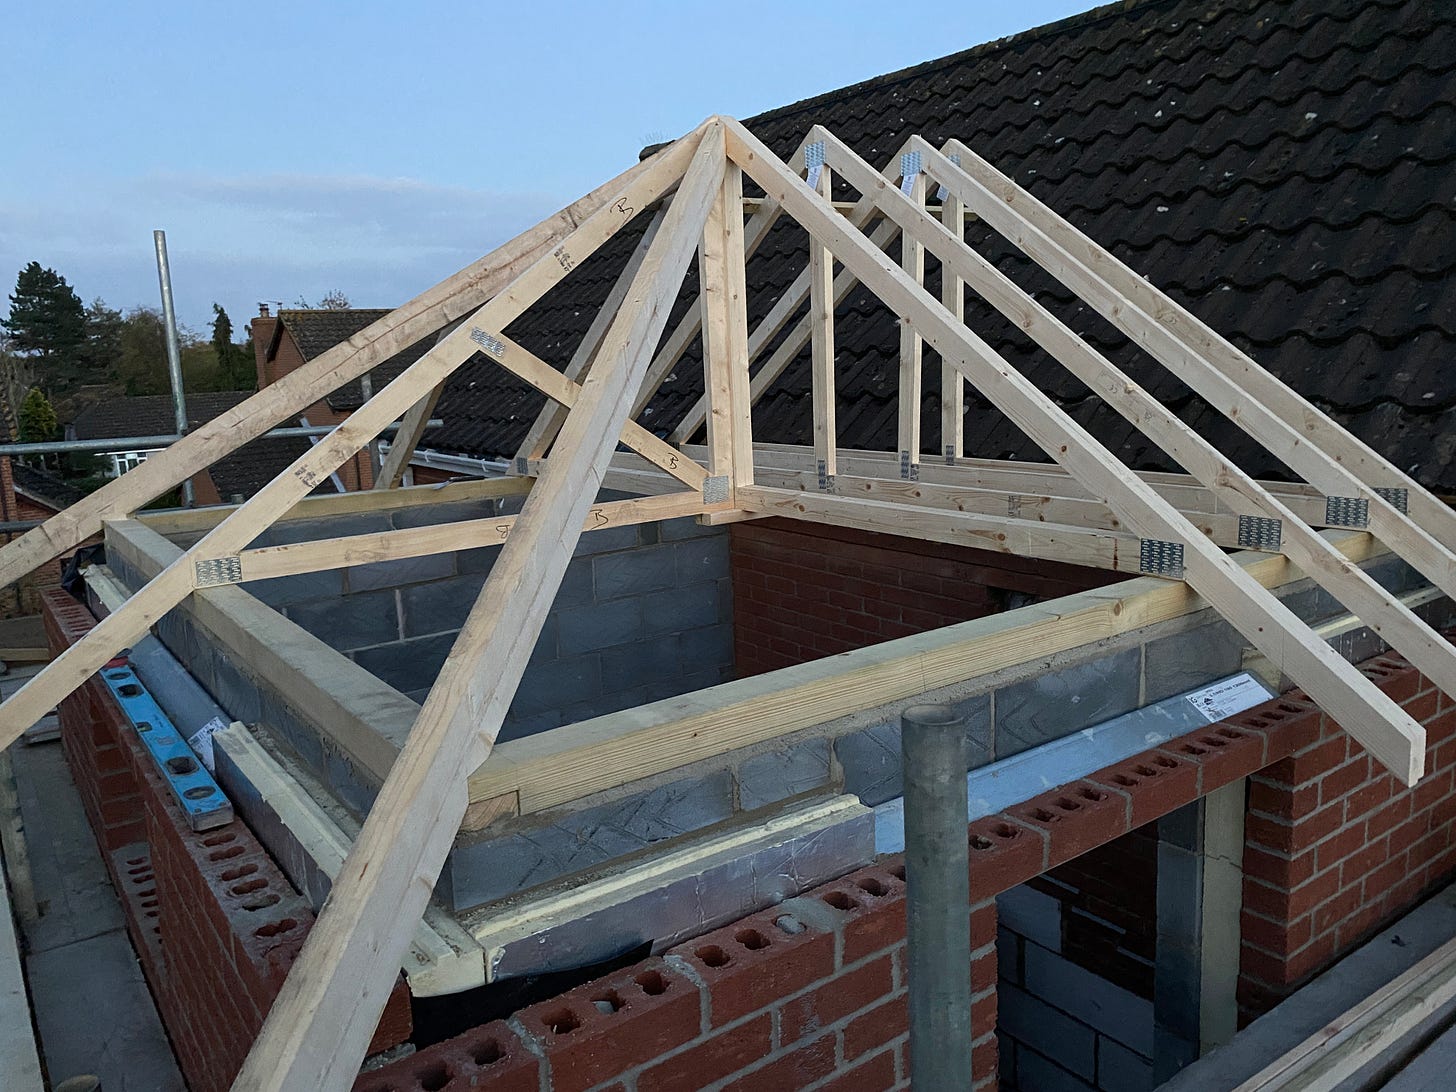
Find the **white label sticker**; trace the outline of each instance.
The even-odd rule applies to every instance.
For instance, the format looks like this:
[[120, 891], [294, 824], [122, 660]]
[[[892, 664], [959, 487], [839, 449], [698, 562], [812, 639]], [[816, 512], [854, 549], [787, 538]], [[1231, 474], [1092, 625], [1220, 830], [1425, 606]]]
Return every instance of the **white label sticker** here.
[[228, 722], [219, 717], [214, 717], [188, 738], [187, 742], [209, 772], [215, 772], [215, 758], [212, 738], [214, 734], [228, 727]]
[[1185, 699], [1211, 723], [1220, 721], [1269, 700], [1272, 695], [1262, 683], [1247, 673], [1243, 673], [1187, 695]]

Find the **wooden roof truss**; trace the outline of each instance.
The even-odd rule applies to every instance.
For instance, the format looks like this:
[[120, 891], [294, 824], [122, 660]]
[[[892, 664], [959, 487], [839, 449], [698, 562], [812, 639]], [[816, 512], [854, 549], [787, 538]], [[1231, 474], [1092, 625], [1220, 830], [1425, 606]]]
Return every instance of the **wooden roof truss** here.
[[[1456, 696], [1456, 655], [1448, 644], [1313, 528], [1362, 526], [1447, 594], [1456, 593], [1456, 516], [1437, 499], [957, 140], [938, 148], [915, 136], [879, 171], [819, 126], [785, 163], [734, 120], [718, 117], [256, 395], [0, 551], [0, 582], [8, 584], [407, 346], [442, 330], [433, 347], [247, 503], [225, 510], [202, 538], [0, 707], [0, 746], [8, 743], [197, 588], [500, 542], [501, 552], [234, 1087], [245, 1089], [348, 1088], [467, 805], [467, 774], [486, 761], [580, 533], [591, 529], [694, 514], [713, 522], [772, 514], [1182, 578], [1407, 784], [1423, 774], [1424, 730], [1227, 555], [1224, 546], [1251, 545], [1284, 554], [1448, 693]], [[448, 375], [479, 351], [550, 399], [518, 453], [516, 471], [534, 478], [520, 515], [253, 549], [250, 543], [395, 419], [405, 421], [377, 484], [397, 486]], [[1257, 483], [964, 241], [966, 216], [980, 217], [1306, 480], [1307, 484]], [[843, 452], [836, 446], [834, 308], [860, 282], [901, 317], [898, 453]], [[963, 287], [970, 287], [1185, 468], [1186, 475], [1133, 473], [962, 321]], [[502, 331], [638, 214], [651, 221], [610, 297], [563, 370], [537, 358]], [[813, 356], [813, 450], [753, 444], [750, 409], [807, 343]], [[807, 268], [753, 331], [747, 325], [745, 262], [785, 214], [809, 232]], [[961, 424], [967, 382], [1021, 428], [1057, 465], [965, 460]], [[706, 393], [666, 441], [634, 420], [697, 338], [702, 337]], [[942, 360], [943, 451], [923, 462], [919, 432], [923, 346]], [[670, 332], [667, 318], [695, 253], [700, 267], [701, 302]], [[599, 487], [613, 474], [648, 496], [598, 504]], [[943, 264], [941, 299], [921, 286], [926, 252]], [[828, 200], [835, 177], [860, 195], [848, 206]], [[763, 190], [745, 224], [744, 176]], [[706, 447], [684, 446], [706, 424]]]

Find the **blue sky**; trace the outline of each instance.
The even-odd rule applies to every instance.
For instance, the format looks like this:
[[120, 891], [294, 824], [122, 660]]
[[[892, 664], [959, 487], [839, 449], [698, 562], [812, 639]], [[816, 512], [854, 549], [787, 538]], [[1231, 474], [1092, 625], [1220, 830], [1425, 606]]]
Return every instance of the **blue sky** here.
[[88, 302], [98, 296], [121, 308], [158, 301], [151, 229], [166, 229], [181, 320], [204, 331], [215, 299], [241, 324], [265, 301], [312, 299], [338, 288], [358, 306], [392, 306], [412, 296], [631, 164], [644, 144], [677, 136], [713, 112], [742, 117], [1054, 20], [1091, 6], [1089, 0], [1028, 0], [913, 9], [894, 3], [767, 4], [685, 3], [539, 3], [163, 4], [108, 1], [10, 5], [0, 75], [0, 290], [8, 297], [19, 269], [31, 259], [59, 270]]

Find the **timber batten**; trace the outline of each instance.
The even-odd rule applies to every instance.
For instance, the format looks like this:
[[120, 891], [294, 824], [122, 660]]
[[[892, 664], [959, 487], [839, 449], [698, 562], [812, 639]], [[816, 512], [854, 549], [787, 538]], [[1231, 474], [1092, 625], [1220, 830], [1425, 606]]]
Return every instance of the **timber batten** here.
[[[235, 1088], [346, 1088], [454, 836], [476, 804], [537, 811], [622, 783], [653, 762], [680, 764], [883, 700], [923, 692], [932, 680], [1003, 667], [1007, 658], [1168, 617], [1199, 599], [1213, 607], [1404, 782], [1422, 776], [1424, 730], [1266, 590], [1299, 570], [1334, 596], [1448, 693], [1456, 696], [1456, 653], [1401, 601], [1350, 562], [1388, 549], [1449, 594], [1456, 593], [1456, 518], [1442, 503], [955, 140], [940, 148], [913, 136], [879, 169], [817, 125], [785, 163], [734, 120], [714, 116], [679, 141], [0, 551], [0, 572], [8, 583], [112, 521], [123, 540], [157, 533], [123, 521], [159, 493], [405, 345], [440, 331], [434, 346], [256, 496], [234, 509], [146, 517], [160, 529], [203, 534], [192, 546], [155, 555], [148, 582], [0, 707], [0, 744], [7, 744], [169, 610], [217, 585], [499, 543], [502, 553], [396, 758], [363, 733], [356, 742], [385, 783]], [[596, 528], [688, 515], [712, 522], [776, 515], [1160, 575], [1132, 600], [1094, 597], [1071, 614], [1049, 610], [1012, 639], [994, 623], [969, 627], [955, 650], [920, 641], [881, 650], [851, 690], [829, 665], [812, 668], [793, 693], [747, 682], [670, 722], [638, 710], [491, 750], [578, 535]], [[447, 378], [479, 352], [549, 398], [514, 464], [531, 476], [455, 489], [453, 496], [524, 494], [521, 515], [259, 548], [249, 544], [277, 521], [297, 515], [413, 504], [413, 493], [394, 489]], [[1252, 480], [963, 241], [966, 215], [990, 224], [1308, 481], [1286, 487]], [[835, 307], [858, 282], [900, 315], [898, 451], [889, 456], [839, 451], [834, 417]], [[979, 294], [1186, 469], [1188, 477], [1136, 475], [963, 323], [961, 286]], [[507, 326], [639, 214], [651, 223], [602, 311], [562, 371], [506, 337]], [[814, 378], [813, 449], [754, 448], [750, 408], [807, 344]], [[810, 233], [804, 273], [757, 328], [747, 328], [745, 260], [785, 215]], [[1040, 446], [1057, 467], [965, 461], [957, 411], [970, 383]], [[697, 336], [704, 341], [705, 394], [665, 440], [634, 419]], [[375, 493], [360, 499], [309, 499], [310, 489], [401, 416], [405, 421]], [[924, 346], [942, 359], [943, 450], [923, 461], [919, 407]], [[668, 316], [695, 253], [701, 287], [697, 306], [668, 333]], [[947, 285], [938, 299], [922, 287], [925, 254], [940, 260]], [[1368, 528], [1319, 533], [1317, 527], [1350, 522], [1342, 498], [1360, 503]], [[600, 488], [623, 483], [648, 496], [598, 504]], [[849, 205], [829, 201], [831, 178], [859, 194]], [[764, 190], [745, 224], [744, 178]], [[1268, 553], [1232, 558], [1224, 549], [1252, 543]], [[925, 205], [929, 182], [945, 194], [935, 213]], [[706, 447], [682, 447], [705, 423]], [[753, 375], [749, 366], [772, 343], [778, 347]]]

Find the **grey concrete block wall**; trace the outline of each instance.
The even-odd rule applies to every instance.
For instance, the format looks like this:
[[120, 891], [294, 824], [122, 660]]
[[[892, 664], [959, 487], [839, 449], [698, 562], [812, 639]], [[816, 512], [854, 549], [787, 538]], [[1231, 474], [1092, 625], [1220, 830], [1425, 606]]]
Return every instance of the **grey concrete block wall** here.
[[[734, 676], [727, 532], [683, 519], [660, 524], [610, 528], [581, 536], [500, 736], [503, 741], [723, 682]], [[427, 557], [354, 566], [344, 571], [288, 577], [249, 585], [248, 590], [397, 690], [422, 702], [494, 563], [500, 547], [492, 546]], [[254, 545], [269, 545], [493, 516], [519, 508], [516, 498], [420, 506], [396, 511], [290, 522], [266, 532]]]
[[1003, 1069], [1003, 1087], [1035, 1092], [1045, 1089], [1099, 1090], [1103, 1092], [1149, 1092], [1153, 1087], [1154, 1003], [1105, 980], [1059, 953], [1061, 903], [1023, 886], [998, 896], [998, 1030], [1002, 1057], [1011, 1063]]

